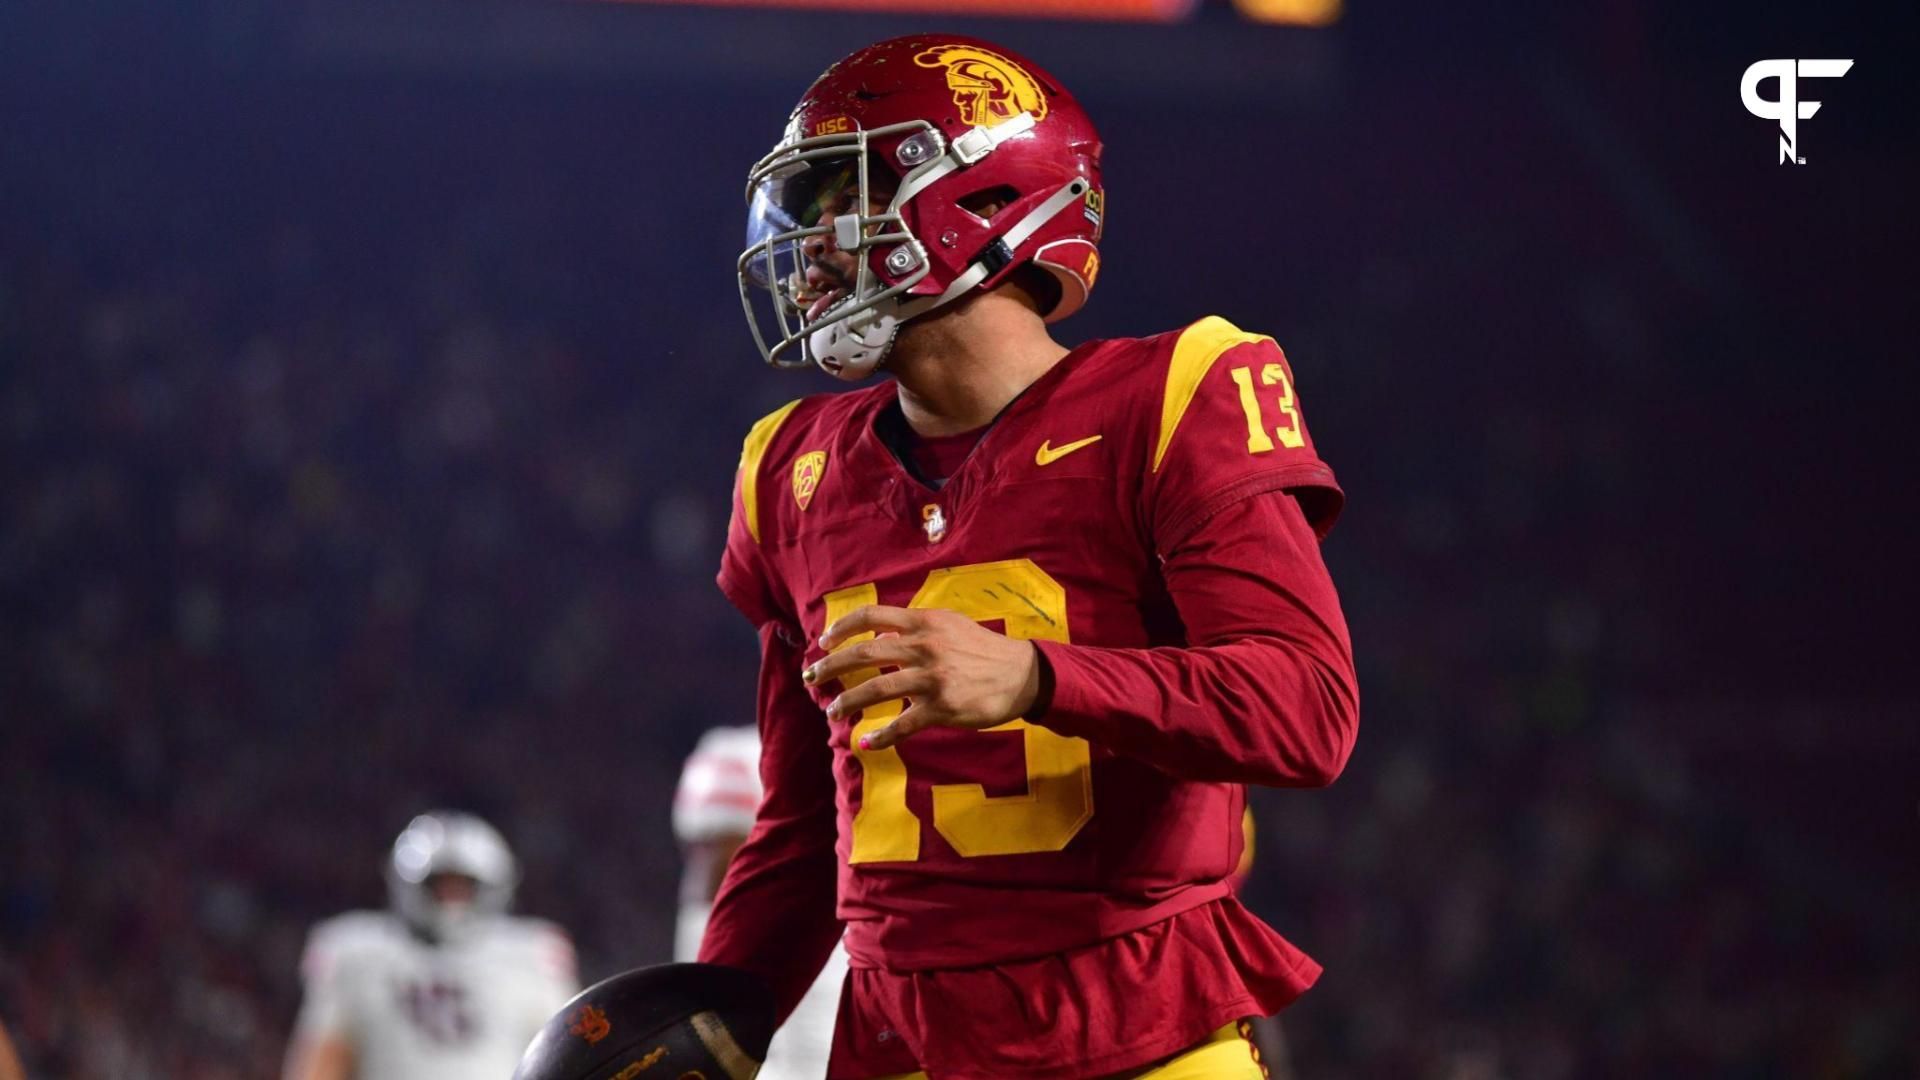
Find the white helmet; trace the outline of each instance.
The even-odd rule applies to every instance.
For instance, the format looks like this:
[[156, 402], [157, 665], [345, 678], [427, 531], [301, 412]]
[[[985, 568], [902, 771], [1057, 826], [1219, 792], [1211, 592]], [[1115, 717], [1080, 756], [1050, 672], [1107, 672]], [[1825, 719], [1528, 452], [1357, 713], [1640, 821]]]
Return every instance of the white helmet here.
[[[416, 816], [396, 839], [388, 864], [387, 877], [392, 906], [412, 925], [439, 941], [457, 938], [482, 918], [506, 912], [520, 878], [516, 860], [501, 834], [478, 816], [455, 811], [433, 810]], [[435, 875], [459, 875], [476, 883], [471, 903], [447, 904], [438, 899], [427, 882]]]
[[697, 843], [731, 835], [743, 836], [751, 831], [763, 792], [758, 770], [762, 745], [755, 727], [717, 727], [704, 733], [683, 768], [673, 802], [672, 818], [675, 835], [681, 843]]

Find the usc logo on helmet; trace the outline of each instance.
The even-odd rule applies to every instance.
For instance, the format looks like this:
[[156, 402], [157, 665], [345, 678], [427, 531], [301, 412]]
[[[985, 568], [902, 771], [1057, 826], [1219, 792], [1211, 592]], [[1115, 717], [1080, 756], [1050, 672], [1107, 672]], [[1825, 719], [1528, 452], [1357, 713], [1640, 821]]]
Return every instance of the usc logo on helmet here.
[[992, 51], [969, 45], [948, 45], [925, 49], [913, 58], [918, 66], [929, 68], [945, 68], [946, 81], [963, 122], [971, 126], [993, 127], [1023, 112], [1031, 112], [1037, 122], [1047, 114], [1047, 103], [1037, 80], [1017, 63]]

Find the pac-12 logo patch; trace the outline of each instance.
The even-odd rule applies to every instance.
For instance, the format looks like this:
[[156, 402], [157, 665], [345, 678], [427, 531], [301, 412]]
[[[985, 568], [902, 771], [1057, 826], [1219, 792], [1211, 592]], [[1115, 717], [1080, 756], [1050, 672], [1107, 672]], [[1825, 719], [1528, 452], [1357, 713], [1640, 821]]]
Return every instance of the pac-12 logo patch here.
[[794, 497], [800, 509], [805, 511], [823, 475], [826, 462], [826, 451], [816, 450], [804, 454], [795, 461], [792, 470], [792, 483]]
[[922, 67], [946, 69], [946, 81], [963, 122], [971, 126], [993, 127], [1024, 112], [1031, 113], [1036, 123], [1047, 114], [1047, 103], [1037, 80], [1019, 64], [1002, 55], [976, 46], [956, 44], [929, 48], [914, 56], [915, 63]]

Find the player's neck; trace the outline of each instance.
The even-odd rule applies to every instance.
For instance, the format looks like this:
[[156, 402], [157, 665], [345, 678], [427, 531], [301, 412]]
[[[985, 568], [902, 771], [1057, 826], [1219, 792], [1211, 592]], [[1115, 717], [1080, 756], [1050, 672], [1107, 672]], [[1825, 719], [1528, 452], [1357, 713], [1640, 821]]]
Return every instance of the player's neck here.
[[902, 412], [917, 435], [934, 437], [970, 431], [990, 423], [1010, 402], [1070, 351], [1054, 341], [1032, 306], [1021, 297], [997, 290], [971, 297], [914, 325], [900, 335], [887, 366], [896, 381]]

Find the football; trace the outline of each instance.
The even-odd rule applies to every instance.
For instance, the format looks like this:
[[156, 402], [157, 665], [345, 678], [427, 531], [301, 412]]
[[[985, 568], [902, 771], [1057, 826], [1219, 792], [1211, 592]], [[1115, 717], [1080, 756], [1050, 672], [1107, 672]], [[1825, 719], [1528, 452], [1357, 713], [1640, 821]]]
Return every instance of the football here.
[[634, 1080], [641, 1076], [685, 1080], [750, 1080], [759, 1070], [774, 1030], [775, 1006], [771, 992], [757, 977], [736, 969], [714, 965], [686, 963], [651, 966], [615, 975], [582, 991], [549, 1020], [525, 1050], [513, 1080]]

